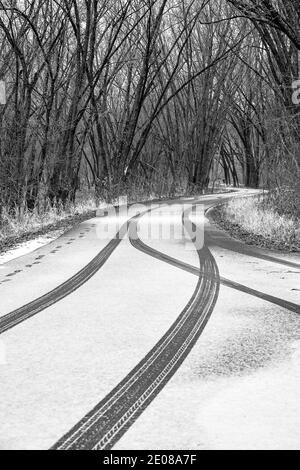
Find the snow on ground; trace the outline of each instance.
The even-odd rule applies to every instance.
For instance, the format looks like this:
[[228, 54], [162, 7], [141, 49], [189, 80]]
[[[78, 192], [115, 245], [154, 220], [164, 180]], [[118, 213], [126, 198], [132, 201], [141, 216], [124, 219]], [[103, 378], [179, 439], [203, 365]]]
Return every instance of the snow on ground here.
[[19, 244], [13, 248], [6, 251], [0, 255], [0, 270], [2, 265], [12, 260], [30, 253], [50, 243], [60, 237], [64, 233], [65, 229], [58, 229], [60, 230], [53, 231], [47, 234], [42, 235], [37, 237], [32, 240], [26, 241]]
[[[2, 383], [0, 394], [0, 449], [47, 449], [100, 401], [144, 356], [162, 336], [184, 307], [193, 293], [197, 277], [140, 253], [125, 239], [101, 270], [87, 283], [68, 297], [3, 335], [0, 344], [0, 370]], [[254, 297], [221, 286], [220, 297], [212, 317], [199, 341], [179, 371], [116, 446], [116, 449], [300, 449], [300, 317]], [[97, 226], [104, 220], [100, 218], [76, 228], [61, 244], [61, 251], [56, 254], [47, 253], [42, 262], [31, 268], [31, 277], [40, 283], [46, 272], [55, 274], [55, 268], [65, 269], [64, 277], [69, 276], [75, 262], [84, 265], [106, 243], [96, 238]], [[177, 258], [196, 265], [198, 260], [189, 241], [183, 240], [144, 241]], [[30, 276], [25, 270], [7, 285], [2, 285], [2, 292], [11, 292], [23, 302]], [[271, 289], [274, 295], [284, 295], [279, 274], [271, 284], [265, 270], [255, 271], [260, 290]], [[220, 265], [222, 275], [229, 278], [232, 274], [232, 253], [215, 247], [213, 253]], [[243, 255], [237, 255], [234, 264], [238, 280], [245, 270]], [[94, 229], [82, 238], [82, 229], [91, 225]], [[285, 267], [275, 266], [277, 270], [287, 271]], [[250, 272], [253, 267], [249, 262], [246, 269]], [[70, 237], [75, 240], [73, 245], [68, 242]]]
[[161, 266], [159, 262], [133, 249], [128, 240], [124, 240], [101, 270], [87, 283], [68, 297], [1, 336], [6, 348], [6, 364], [0, 367], [1, 380], [0, 399], [0, 449], [47, 449], [53, 444], [113, 389], [124, 377], [149, 351], [164, 334], [191, 297], [197, 281], [193, 276], [165, 265]]
[[[256, 298], [221, 286], [220, 296], [214, 312], [201, 338], [179, 371], [156, 399], [116, 446], [116, 450], [138, 449], [300, 449], [300, 320], [299, 316]], [[245, 255], [234, 254], [213, 246], [213, 253], [218, 262], [222, 276], [247, 284], [247, 276], [257, 289], [298, 302], [296, 297], [291, 298], [291, 279], [286, 283], [286, 267], [255, 259], [246, 260]], [[197, 265], [196, 256], [187, 243], [147, 240], [147, 244], [191, 264]], [[299, 262], [299, 257], [288, 256], [289, 260]], [[295, 272], [293, 280], [299, 282]], [[253, 270], [258, 264], [262, 268]], [[272, 274], [275, 269], [277, 276]]]
[[183, 365], [167, 386], [116, 446], [116, 450], [135, 449], [196, 449], [200, 450], [263, 449], [300, 449], [300, 404], [299, 400], [300, 384], [300, 320], [298, 316], [267, 304], [248, 295], [242, 295], [227, 288], [222, 288], [215, 311], [202, 336]]

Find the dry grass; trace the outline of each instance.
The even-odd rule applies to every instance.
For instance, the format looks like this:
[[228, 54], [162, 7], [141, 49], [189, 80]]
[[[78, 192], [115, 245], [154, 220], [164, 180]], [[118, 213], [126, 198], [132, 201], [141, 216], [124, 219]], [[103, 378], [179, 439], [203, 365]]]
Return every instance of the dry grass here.
[[[11, 246], [14, 241], [18, 242], [24, 239], [30, 239], [37, 235], [63, 227], [69, 228], [72, 223], [76, 223], [86, 218], [92, 217], [92, 211], [99, 209], [103, 209], [109, 206], [108, 202], [102, 201], [96, 208], [95, 198], [93, 192], [86, 191], [79, 194], [75, 203], [69, 203], [65, 206], [59, 203], [52, 205], [47, 202], [42, 210], [35, 209], [31, 211], [27, 209], [17, 207], [13, 210], [9, 211], [3, 206], [0, 216], [0, 252], [7, 246]], [[122, 204], [137, 202], [141, 200], [150, 200], [155, 199], [157, 195], [144, 190], [146, 189], [142, 187], [134, 187], [129, 191], [122, 191], [127, 196], [111, 197], [111, 204], [117, 205]]]
[[[77, 223], [89, 218], [93, 217], [93, 212], [97, 209], [105, 209], [110, 205], [103, 200], [96, 208], [94, 193], [90, 192], [83, 192], [77, 198], [76, 203], [69, 203], [64, 207], [59, 203], [51, 206], [49, 202], [41, 212], [37, 209], [32, 211], [25, 209], [16, 208], [9, 211], [3, 206], [0, 216], [0, 252], [4, 251], [18, 243], [27, 240], [35, 238], [36, 236], [62, 228], [67, 230]], [[132, 191], [126, 196], [112, 198], [111, 204], [117, 205], [136, 202], [140, 200], [150, 200], [155, 199], [158, 195], [146, 193], [146, 195], [139, 191]]]
[[65, 208], [60, 203], [52, 206], [50, 204], [46, 205], [45, 209], [42, 213], [37, 210], [30, 211], [26, 209], [15, 208], [14, 210], [9, 212], [6, 208], [2, 208], [0, 230], [0, 249], [6, 240], [14, 238], [18, 239], [27, 234], [35, 234], [43, 232], [49, 229], [53, 229], [65, 223], [70, 223], [70, 221], [86, 214], [89, 215], [95, 208], [94, 200], [90, 197], [80, 199], [74, 204], [69, 203]]
[[300, 221], [295, 217], [288, 215], [279, 214], [272, 206], [268, 200], [266, 201], [262, 198], [246, 198], [242, 199], [237, 199], [233, 200], [227, 205], [222, 208], [222, 218], [238, 230], [245, 233], [251, 235], [251, 241], [255, 243], [255, 237], [257, 237], [258, 244], [261, 244], [261, 240], [265, 241], [264, 246], [286, 249], [292, 251], [298, 251], [300, 247]]

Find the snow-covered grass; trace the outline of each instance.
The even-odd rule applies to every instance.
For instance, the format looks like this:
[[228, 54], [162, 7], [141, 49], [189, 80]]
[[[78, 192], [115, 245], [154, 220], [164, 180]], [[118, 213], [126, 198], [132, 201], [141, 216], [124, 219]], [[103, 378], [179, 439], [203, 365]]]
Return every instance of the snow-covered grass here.
[[2, 210], [0, 222], [0, 246], [4, 244], [6, 240], [14, 238], [17, 239], [27, 234], [31, 234], [40, 233], [48, 229], [54, 228], [65, 221], [68, 222], [78, 216], [83, 216], [91, 213], [91, 211], [96, 209], [94, 201], [91, 197], [84, 197], [86, 198], [81, 198], [75, 203], [69, 203], [64, 207], [60, 204], [51, 205], [47, 204], [43, 211], [39, 211], [35, 209], [31, 211], [25, 208], [16, 208], [13, 210], [8, 211], [4, 206]]
[[68, 202], [64, 207], [60, 202], [53, 205], [48, 202], [41, 211], [37, 208], [30, 210], [23, 208], [15, 207], [14, 210], [9, 210], [3, 206], [0, 216], [0, 252], [4, 251], [18, 243], [30, 239], [30, 240], [40, 235], [63, 228], [68, 229], [75, 223], [93, 216], [93, 211], [107, 208], [112, 204], [116, 206], [146, 200], [150, 201], [159, 197], [155, 194], [144, 194], [140, 192], [131, 191], [130, 194], [114, 198], [109, 205], [104, 199], [96, 206], [94, 194], [89, 192], [84, 192], [78, 195], [75, 203]]
[[262, 197], [257, 198], [250, 198], [234, 199], [222, 208], [222, 215], [228, 222], [237, 226], [246, 232], [255, 236], [262, 237], [272, 245], [283, 246], [287, 248], [293, 248], [300, 247], [300, 221], [296, 218], [289, 215], [279, 214], [272, 206], [269, 200]]

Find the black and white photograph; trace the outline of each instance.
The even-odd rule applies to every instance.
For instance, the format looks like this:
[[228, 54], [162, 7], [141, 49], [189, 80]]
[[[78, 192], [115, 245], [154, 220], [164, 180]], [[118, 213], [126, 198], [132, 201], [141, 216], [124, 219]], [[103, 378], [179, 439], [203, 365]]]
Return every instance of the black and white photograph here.
[[18, 451], [96, 451], [96, 467], [112, 465], [134, 468], [144, 465], [199, 466], [204, 451], [300, 451], [300, 0], [0, 0], [0, 451]]

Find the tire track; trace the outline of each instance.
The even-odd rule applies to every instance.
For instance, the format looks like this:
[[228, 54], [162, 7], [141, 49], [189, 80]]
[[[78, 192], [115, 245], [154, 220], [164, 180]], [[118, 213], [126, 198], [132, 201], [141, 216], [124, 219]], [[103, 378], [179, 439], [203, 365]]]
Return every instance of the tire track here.
[[[88, 281], [105, 263], [121, 242], [124, 236], [127, 234], [130, 222], [135, 216], [123, 224], [116, 236], [108, 244], [92, 261], [76, 274], [65, 282], [46, 294], [1, 317], [0, 318], [0, 335], [39, 313], [45, 309], [53, 305], [75, 291]], [[145, 205], [162, 203], [167, 204], [173, 204], [174, 203], [171, 199], [162, 200], [145, 201], [139, 204]], [[125, 206], [120, 206], [115, 208], [117, 212], [118, 212]], [[148, 209], [140, 214], [143, 215], [150, 211]], [[128, 206], [134, 206], [134, 202]]]
[[117, 248], [128, 231], [129, 221], [124, 223], [117, 234], [99, 254], [89, 263], [75, 275], [51, 291], [29, 303], [7, 314], [0, 318], [0, 335], [12, 328], [32, 317], [61, 300], [72, 293], [86, 283], [90, 278], [94, 276], [105, 263], [114, 251]]
[[[300, 314], [300, 306], [297, 304], [261, 292], [225, 278], [220, 277], [220, 283], [225, 286], [253, 296], [286, 309], [294, 313]], [[197, 276], [199, 275], [199, 269], [192, 265], [183, 262], [157, 250], [147, 245], [138, 238], [136, 240], [132, 239], [130, 240], [133, 246], [140, 251], [157, 259], [178, 268]]]
[[206, 233], [206, 241], [208, 246], [217, 246], [223, 249], [251, 257], [259, 259], [273, 263], [296, 269], [300, 269], [300, 264], [298, 263], [283, 259], [278, 258], [274, 256], [262, 254], [257, 252], [257, 251], [246, 245], [242, 245], [240, 242], [233, 240], [228, 240], [224, 239], [220, 236], [210, 233]]
[[[232, 238], [224, 238], [223, 232], [218, 228], [213, 231], [206, 232], [206, 244], [209, 246], [217, 246], [223, 249], [251, 257], [259, 259], [273, 263], [296, 269], [300, 269], [300, 263], [295, 262], [287, 260], [270, 255], [260, 253], [254, 248], [250, 246]], [[229, 203], [226, 201], [225, 203], [214, 205], [208, 208], [205, 212], [206, 215], [212, 223], [215, 223], [212, 213], [216, 208], [221, 207]]]
[[[197, 250], [200, 266], [197, 273], [198, 277], [198, 283], [191, 299], [176, 321], [162, 338], [149, 353], [107, 397], [103, 400], [87, 415], [53, 446], [52, 450], [109, 450], [115, 444], [154, 399], [175, 373], [187, 356], [199, 338], [213, 311], [219, 294], [219, 276], [217, 264], [209, 250], [205, 247], [201, 250]], [[139, 215], [130, 224], [130, 238], [136, 238]]]

